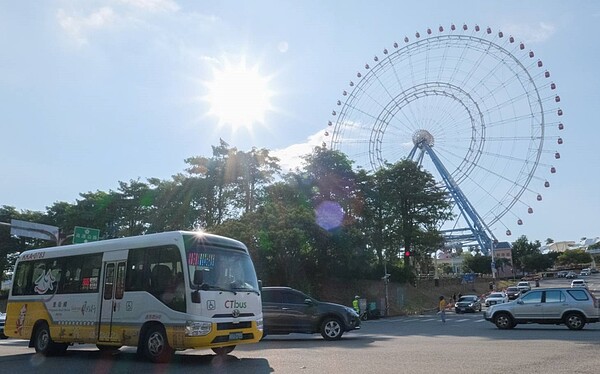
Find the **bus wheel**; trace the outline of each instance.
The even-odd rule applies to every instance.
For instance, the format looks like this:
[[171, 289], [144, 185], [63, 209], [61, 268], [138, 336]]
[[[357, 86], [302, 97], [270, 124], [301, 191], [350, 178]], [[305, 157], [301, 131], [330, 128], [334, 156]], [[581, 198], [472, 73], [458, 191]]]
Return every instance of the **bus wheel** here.
[[145, 357], [151, 361], [157, 363], [161, 363], [168, 362], [172, 357], [174, 350], [169, 346], [165, 331], [162, 326], [151, 326], [144, 335], [143, 346], [143, 352]]
[[220, 347], [216, 348], [212, 348], [212, 351], [219, 356], [224, 356], [230, 353], [234, 350], [236, 346], [234, 345], [232, 346]]
[[36, 352], [45, 355], [50, 355], [61, 354], [65, 352], [69, 344], [63, 343], [56, 343], [52, 341], [47, 323], [43, 322], [36, 327], [33, 337], [33, 345]]

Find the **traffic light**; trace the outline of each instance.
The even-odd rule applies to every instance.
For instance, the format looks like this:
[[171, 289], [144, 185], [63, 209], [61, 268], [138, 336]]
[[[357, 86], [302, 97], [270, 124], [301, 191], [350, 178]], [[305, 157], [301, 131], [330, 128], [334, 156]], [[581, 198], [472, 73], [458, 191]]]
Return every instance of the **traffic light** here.
[[408, 250], [406, 250], [405, 253], [405, 257], [410, 257], [412, 256], [412, 252]]

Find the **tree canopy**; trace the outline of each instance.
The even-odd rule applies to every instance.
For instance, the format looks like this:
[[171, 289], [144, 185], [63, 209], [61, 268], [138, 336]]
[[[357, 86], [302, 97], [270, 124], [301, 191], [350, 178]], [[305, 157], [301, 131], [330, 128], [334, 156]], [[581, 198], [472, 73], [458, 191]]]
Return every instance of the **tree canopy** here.
[[[432, 264], [430, 254], [443, 246], [443, 237], [437, 228], [451, 216], [450, 198], [431, 175], [409, 159], [386, 165], [374, 173], [353, 169], [351, 161], [342, 153], [318, 147], [305, 156], [302, 167], [282, 175], [278, 159], [272, 156], [268, 150], [253, 148], [245, 153], [221, 140], [219, 146], [212, 146], [212, 156], [197, 156], [186, 159], [187, 169], [166, 180], [152, 178], [121, 181], [117, 190], [85, 192], [73, 203], [55, 202], [43, 212], [17, 211], [15, 207], [0, 206], [0, 222], [16, 219], [59, 226], [64, 239], [73, 233], [75, 225], [100, 229], [102, 239], [128, 236], [173, 230], [203, 230], [236, 238], [248, 246], [258, 272], [265, 284], [298, 286], [308, 290], [328, 277], [380, 279], [384, 265], [397, 281], [408, 280], [416, 267], [427, 268]], [[8, 269], [15, 260], [8, 255], [30, 249], [54, 244], [43, 240], [10, 236], [8, 229], [0, 231], [0, 273]], [[524, 237], [515, 242], [514, 255], [521, 267], [530, 268], [528, 258], [539, 248], [539, 243], [529, 243]]]

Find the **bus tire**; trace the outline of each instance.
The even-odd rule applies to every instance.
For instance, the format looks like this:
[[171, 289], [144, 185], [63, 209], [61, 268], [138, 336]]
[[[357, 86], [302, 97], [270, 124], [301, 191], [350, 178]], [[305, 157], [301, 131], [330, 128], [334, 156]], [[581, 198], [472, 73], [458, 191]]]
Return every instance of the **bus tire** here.
[[62, 354], [67, 350], [68, 344], [64, 343], [55, 343], [52, 339], [50, 335], [50, 331], [47, 322], [40, 322], [36, 327], [33, 334], [32, 338], [34, 347], [36, 352], [46, 356]]
[[224, 356], [230, 353], [234, 350], [236, 346], [234, 344], [233, 346], [229, 346], [213, 348], [212, 347], [212, 351], [219, 356]]
[[148, 327], [142, 341], [142, 352], [145, 357], [152, 362], [157, 363], [162, 363], [169, 362], [172, 357], [174, 350], [169, 346], [165, 330], [162, 326], [156, 325]]

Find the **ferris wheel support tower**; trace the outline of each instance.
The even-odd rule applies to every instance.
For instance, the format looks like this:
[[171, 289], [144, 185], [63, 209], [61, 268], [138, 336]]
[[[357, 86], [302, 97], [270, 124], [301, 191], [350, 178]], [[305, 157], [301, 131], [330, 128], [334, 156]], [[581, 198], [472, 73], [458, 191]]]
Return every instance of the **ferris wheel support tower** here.
[[[498, 241], [492, 232], [467, 198], [432, 148], [433, 146], [433, 136], [426, 130], [418, 130], [413, 136], [414, 147], [409, 153], [408, 158], [420, 164], [421, 164], [424, 154], [428, 154], [443, 180], [446, 187], [455, 202], [458, 206], [462, 215], [469, 227], [467, 228], [448, 229], [442, 231], [446, 238], [452, 240], [475, 241], [479, 244], [480, 250], [485, 255], [491, 254], [492, 262], [494, 262], [493, 244]], [[471, 232], [467, 234], [454, 234], [458, 232]]]

